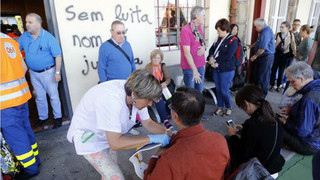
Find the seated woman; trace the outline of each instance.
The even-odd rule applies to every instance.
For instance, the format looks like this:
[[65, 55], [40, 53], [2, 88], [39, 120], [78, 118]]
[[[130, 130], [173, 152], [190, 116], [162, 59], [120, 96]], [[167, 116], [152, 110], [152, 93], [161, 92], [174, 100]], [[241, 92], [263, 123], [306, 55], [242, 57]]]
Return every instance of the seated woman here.
[[[162, 63], [163, 59], [164, 56], [162, 51], [158, 49], [154, 49], [151, 53], [150, 57], [151, 61], [150, 63], [146, 65], [145, 69], [157, 79], [160, 83], [162, 88], [166, 88], [170, 83], [171, 82], [171, 78], [167, 70], [165, 63]], [[168, 129], [172, 128], [172, 126], [169, 121], [168, 118], [167, 106], [170, 104], [170, 99], [166, 100], [166, 99], [162, 94], [162, 96], [159, 101], [160, 102], [155, 102], [155, 105], [160, 117], [161, 122], [164, 123], [165, 127]]]
[[[278, 173], [286, 162], [280, 153], [283, 141], [283, 131], [282, 127], [277, 120], [271, 106], [268, 101], [264, 100], [264, 96], [261, 90], [255, 86], [245, 86], [238, 91], [235, 99], [238, 106], [251, 117], [241, 125], [237, 125], [234, 127], [228, 127], [229, 138], [228, 140], [231, 158], [231, 171], [238, 167], [242, 163], [247, 162], [250, 158], [257, 157], [263, 166], [267, 169], [270, 174]], [[237, 137], [237, 131], [240, 131], [241, 137]]]
[[296, 103], [291, 107], [282, 108], [279, 112], [283, 114], [290, 116], [286, 119], [282, 117], [278, 119], [283, 123], [284, 131], [284, 143], [289, 146], [292, 150], [304, 155], [311, 155], [315, 153], [320, 150], [320, 84], [320, 79], [314, 80], [313, 77], [313, 71], [310, 65], [302, 61], [294, 63], [287, 68], [286, 74], [292, 86], [298, 92], [296, 93], [302, 94], [302, 98]]

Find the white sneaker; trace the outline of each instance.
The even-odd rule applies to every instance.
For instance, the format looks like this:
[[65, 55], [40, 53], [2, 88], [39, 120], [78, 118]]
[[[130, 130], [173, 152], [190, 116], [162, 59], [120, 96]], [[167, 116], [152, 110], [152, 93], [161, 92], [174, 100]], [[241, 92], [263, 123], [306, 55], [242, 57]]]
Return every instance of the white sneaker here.
[[140, 133], [140, 132], [134, 129], [131, 129], [129, 132], [130, 134], [135, 135], [139, 135]]

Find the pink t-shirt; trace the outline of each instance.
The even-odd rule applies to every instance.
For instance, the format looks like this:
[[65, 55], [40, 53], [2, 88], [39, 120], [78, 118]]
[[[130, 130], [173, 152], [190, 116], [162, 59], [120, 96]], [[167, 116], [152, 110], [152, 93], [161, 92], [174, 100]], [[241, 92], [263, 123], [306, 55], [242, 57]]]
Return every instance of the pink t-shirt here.
[[[183, 46], [190, 46], [190, 50], [194, 63], [197, 68], [202, 67], [205, 65], [205, 54], [201, 55], [203, 56], [198, 56], [197, 53], [198, 50], [201, 45], [200, 41], [196, 41], [192, 32], [190, 23], [189, 25], [184, 26], [181, 31], [180, 45], [181, 47], [181, 58], [180, 65], [182, 69], [191, 69], [184, 54]], [[199, 32], [202, 34], [203, 38], [204, 36], [201, 26], [198, 26], [198, 27]]]

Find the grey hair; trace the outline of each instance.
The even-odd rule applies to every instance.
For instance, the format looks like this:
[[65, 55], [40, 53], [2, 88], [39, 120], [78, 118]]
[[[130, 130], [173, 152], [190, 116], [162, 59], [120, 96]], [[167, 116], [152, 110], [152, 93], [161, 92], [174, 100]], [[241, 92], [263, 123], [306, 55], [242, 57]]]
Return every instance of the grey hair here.
[[286, 75], [289, 76], [294, 79], [301, 79], [299, 78], [309, 79], [313, 78], [313, 71], [310, 65], [303, 61], [298, 61], [300, 62], [296, 62], [289, 66], [286, 71]]
[[162, 94], [162, 88], [160, 84], [156, 78], [151, 74], [145, 70], [141, 69], [135, 71], [130, 75], [125, 84], [125, 89], [127, 96], [131, 96], [132, 91], [135, 94], [136, 98], [146, 99], [151, 100], [157, 100], [161, 98]]
[[111, 30], [113, 30], [114, 25], [121, 25], [125, 26], [124, 23], [118, 20], [116, 20], [112, 22], [111, 26]]
[[200, 6], [196, 6], [192, 8], [191, 13], [191, 20], [197, 19], [196, 18], [196, 16], [201, 14], [205, 9], [202, 7]]
[[262, 18], [258, 18], [254, 20], [254, 26], [262, 26], [262, 27], [266, 25], [266, 23], [264, 19]]
[[38, 23], [42, 24], [42, 20], [41, 16], [35, 13], [28, 13], [27, 16], [31, 16], [35, 17], [37, 22], [40, 22]]

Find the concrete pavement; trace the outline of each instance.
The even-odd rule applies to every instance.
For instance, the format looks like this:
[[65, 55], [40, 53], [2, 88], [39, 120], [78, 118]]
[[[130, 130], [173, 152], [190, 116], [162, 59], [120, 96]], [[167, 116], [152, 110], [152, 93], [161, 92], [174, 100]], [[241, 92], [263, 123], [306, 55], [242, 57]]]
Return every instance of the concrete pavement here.
[[[100, 175], [96, 171], [82, 156], [76, 155], [73, 144], [69, 143], [66, 138], [68, 126], [65, 126], [56, 130], [49, 130], [49, 131], [36, 134], [39, 148], [39, 152], [41, 160], [40, 172], [38, 176], [34, 177], [33, 180], [88, 180], [101, 179]], [[240, 108], [237, 107], [234, 101], [234, 96], [232, 96], [233, 105], [232, 109], [233, 111], [231, 116], [227, 117], [214, 117], [211, 115], [217, 108], [214, 104], [212, 99], [206, 94], [206, 108], [205, 112], [210, 118], [210, 120], [201, 122], [206, 129], [220, 133], [223, 135], [227, 134], [226, 120], [232, 119], [239, 124], [246, 120], [249, 116], [243, 112]], [[140, 179], [135, 174], [133, 166], [129, 160], [128, 160], [135, 150], [118, 151], [118, 163], [126, 179], [131, 180], [136, 180]], [[270, 102], [275, 110], [277, 110], [277, 106], [281, 99], [281, 94], [276, 92], [269, 92], [269, 93], [266, 99]], [[143, 161], [148, 163], [149, 158], [156, 150], [153, 150], [143, 152]], [[145, 135], [147, 131], [142, 127], [136, 129], [141, 132], [141, 135]], [[127, 136], [132, 136], [128, 134]]]

